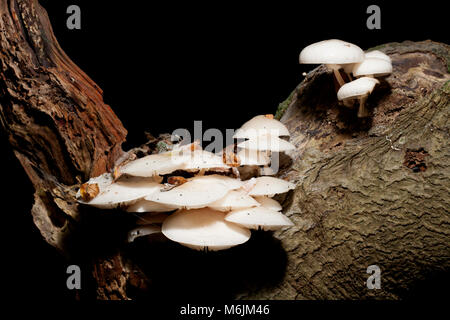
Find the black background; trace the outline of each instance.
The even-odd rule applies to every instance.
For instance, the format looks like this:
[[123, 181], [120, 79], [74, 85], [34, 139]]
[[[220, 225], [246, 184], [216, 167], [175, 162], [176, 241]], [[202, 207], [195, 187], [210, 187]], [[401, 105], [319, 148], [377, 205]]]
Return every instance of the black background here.
[[[236, 128], [255, 114], [274, 113], [278, 104], [284, 100], [302, 79], [302, 73], [313, 67], [298, 65], [298, 53], [308, 44], [325, 39], [336, 38], [352, 42], [365, 49], [384, 43], [394, 41], [430, 39], [448, 43], [448, 25], [444, 2], [361, 2], [354, 4], [343, 2], [304, 1], [291, 4], [232, 1], [194, 2], [94, 1], [41, 0], [41, 4], [47, 9], [56, 36], [62, 48], [104, 91], [104, 99], [115, 111], [128, 131], [128, 139], [124, 149], [137, 145], [145, 141], [144, 130], [156, 134], [182, 128], [192, 129], [194, 120], [203, 120], [203, 128]], [[72, 299], [65, 286], [67, 264], [55, 251], [42, 240], [31, 219], [32, 187], [7, 143], [7, 139], [2, 135], [3, 155], [1, 165], [6, 175], [2, 184], [3, 212], [3, 244], [4, 289], [14, 298]], [[403, 293], [404, 298], [435, 297], [430, 292], [449, 283], [448, 278], [430, 279]], [[81, 30], [67, 30], [66, 25], [66, 7], [72, 3], [81, 6]], [[381, 6], [381, 30], [367, 30], [366, 25], [366, 7], [372, 3]]]

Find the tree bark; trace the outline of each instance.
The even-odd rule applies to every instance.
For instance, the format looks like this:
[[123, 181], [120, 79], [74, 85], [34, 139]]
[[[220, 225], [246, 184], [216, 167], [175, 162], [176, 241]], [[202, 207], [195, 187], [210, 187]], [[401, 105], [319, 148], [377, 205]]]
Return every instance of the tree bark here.
[[[450, 263], [450, 186], [449, 107], [450, 79], [449, 71], [450, 53], [448, 45], [428, 41], [385, 44], [377, 48], [392, 57], [393, 73], [369, 96], [368, 105], [373, 114], [368, 120], [356, 118], [357, 112], [337, 104], [331, 74], [322, 67], [310, 72], [279, 111], [279, 116], [293, 134], [291, 141], [298, 147], [291, 153], [292, 163], [282, 171], [281, 176], [297, 183], [295, 191], [285, 199], [286, 213], [297, 226], [275, 233], [287, 252], [288, 260], [285, 277], [276, 288], [243, 295], [247, 298], [284, 299], [354, 299], [367, 297], [400, 298], [409, 286], [433, 273], [442, 275], [449, 271]], [[376, 264], [381, 270], [381, 290], [367, 290], [367, 268]]]
[[[121, 147], [127, 133], [110, 107], [103, 102], [101, 89], [68, 58], [55, 40], [46, 11], [35, 0], [0, 0], [0, 120], [14, 151], [35, 187], [35, 202], [31, 211], [35, 222], [45, 240], [71, 259], [79, 260], [90, 275], [88, 288], [97, 299], [118, 299], [185, 296], [195, 291], [201, 296], [220, 296], [236, 298], [279, 299], [399, 298], [404, 288], [431, 272], [448, 270], [450, 265], [449, 172], [449, 49], [448, 45], [428, 41], [386, 44], [379, 49], [392, 57], [394, 71], [375, 91], [367, 101], [374, 114], [369, 119], [357, 119], [355, 111], [338, 105], [332, 75], [321, 66], [311, 72], [280, 108], [278, 114], [293, 134], [291, 140], [298, 148], [285, 159], [280, 175], [297, 183], [297, 188], [282, 199], [286, 212], [297, 226], [272, 234], [255, 232], [248, 244], [223, 252], [206, 254], [191, 251], [176, 244], [141, 239], [131, 246], [122, 241], [131, 220], [122, 213], [113, 211], [106, 214], [98, 210], [83, 208], [76, 203], [74, 196], [77, 183], [110, 170], [123, 154]], [[381, 268], [381, 290], [367, 290], [367, 267], [374, 264]], [[155, 139], [131, 152], [151, 153], [159, 140]]]
[[75, 218], [69, 208], [60, 208], [55, 188], [62, 185], [73, 185], [79, 180], [83, 181], [111, 169], [116, 159], [122, 154], [121, 145], [126, 136], [126, 131], [110, 107], [103, 102], [101, 89], [82, 71], [75, 65], [63, 51], [54, 36], [46, 11], [35, 1], [13, 1], [1, 0], [0, 5], [1, 50], [0, 61], [0, 120], [15, 154], [21, 163], [35, 188], [35, 204], [32, 210], [34, 220], [47, 242], [59, 248], [63, 242], [59, 239], [67, 233], [67, 219]]

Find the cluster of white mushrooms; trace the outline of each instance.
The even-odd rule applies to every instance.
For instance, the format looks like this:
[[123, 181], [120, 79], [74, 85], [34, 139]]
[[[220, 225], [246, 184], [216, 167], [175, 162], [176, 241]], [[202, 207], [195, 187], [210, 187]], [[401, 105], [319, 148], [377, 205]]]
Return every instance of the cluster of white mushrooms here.
[[[365, 106], [367, 98], [374, 88], [379, 82], [375, 77], [383, 77], [392, 73], [392, 66], [390, 57], [378, 50], [371, 51], [366, 53], [356, 45], [341, 40], [333, 39], [318, 42], [308, 46], [301, 51], [299, 61], [303, 64], [324, 64], [333, 71], [340, 88], [337, 94], [338, 100], [348, 107], [353, 107], [356, 101], [359, 101], [358, 117], [367, 117], [369, 114]], [[350, 80], [353, 80], [352, 75], [358, 79], [346, 83], [338, 70], [342, 68]]]
[[[293, 225], [289, 219], [281, 213], [282, 206], [272, 198], [276, 194], [284, 193], [294, 188], [294, 184], [284, 180], [263, 175], [271, 172], [268, 166], [271, 162], [272, 152], [281, 152], [295, 148], [285, 138], [289, 138], [289, 132], [285, 126], [271, 115], [259, 115], [247, 122], [233, 135], [237, 142], [216, 154], [202, 149], [198, 143], [172, 145], [171, 150], [119, 164], [112, 173], [106, 173], [81, 185], [76, 198], [81, 203], [103, 209], [119, 208], [138, 216], [138, 227], [129, 232], [129, 242], [137, 237], [161, 232], [167, 238], [188, 247], [199, 250], [222, 250], [244, 243], [250, 238], [251, 233], [249, 229], [273, 230]], [[261, 168], [259, 175], [246, 180], [241, 180], [239, 171], [250, 166]]]

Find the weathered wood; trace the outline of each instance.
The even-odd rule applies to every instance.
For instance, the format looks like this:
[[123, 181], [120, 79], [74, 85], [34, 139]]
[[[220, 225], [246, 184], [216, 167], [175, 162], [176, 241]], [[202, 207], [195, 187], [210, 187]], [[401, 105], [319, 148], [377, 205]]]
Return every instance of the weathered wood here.
[[103, 102], [101, 89], [82, 71], [76, 66], [62, 50], [54, 36], [47, 13], [36, 0], [25, 1], [1, 0], [0, 5], [0, 71], [0, 117], [3, 128], [15, 153], [36, 189], [35, 202], [32, 212], [36, 224], [47, 241], [52, 245], [60, 246], [59, 239], [65, 232], [69, 215], [58, 207], [57, 197], [53, 189], [60, 185], [74, 185], [78, 179], [85, 180], [109, 170], [113, 165], [115, 160], [122, 154], [121, 145], [126, 136], [126, 131], [110, 107]]

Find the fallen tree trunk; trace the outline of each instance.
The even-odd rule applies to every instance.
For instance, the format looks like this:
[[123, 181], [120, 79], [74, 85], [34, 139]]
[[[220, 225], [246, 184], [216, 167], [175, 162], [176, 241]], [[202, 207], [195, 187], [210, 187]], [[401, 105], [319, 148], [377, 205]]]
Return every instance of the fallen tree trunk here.
[[[297, 189], [283, 200], [288, 214], [297, 226], [272, 234], [256, 232], [249, 243], [225, 252], [205, 255], [171, 243], [138, 241], [128, 246], [123, 242], [130, 218], [119, 212], [104, 214], [97, 210], [80, 207], [73, 198], [77, 183], [109, 170], [122, 154], [121, 145], [127, 134], [120, 121], [102, 99], [102, 91], [64, 53], [55, 39], [46, 13], [36, 0], [1, 0], [0, 5], [0, 68], [0, 119], [13, 149], [36, 189], [32, 212], [34, 221], [45, 240], [88, 271], [88, 295], [101, 299], [124, 299], [157, 296], [161, 297], [192, 296], [290, 299], [383, 297], [398, 298], [398, 292], [426, 273], [438, 270], [448, 271], [450, 262], [449, 233], [448, 123], [449, 103], [448, 71], [449, 49], [447, 45], [431, 42], [388, 44], [381, 49], [393, 58], [394, 72], [367, 101], [375, 113], [369, 120], [358, 120], [355, 111], [338, 106], [331, 75], [322, 67], [310, 73], [278, 112], [293, 134], [292, 140], [297, 146], [290, 163], [286, 162], [281, 174], [298, 184]], [[382, 269], [382, 290], [366, 290], [366, 268], [374, 263]], [[134, 152], [151, 153], [158, 140], [154, 140]]]

